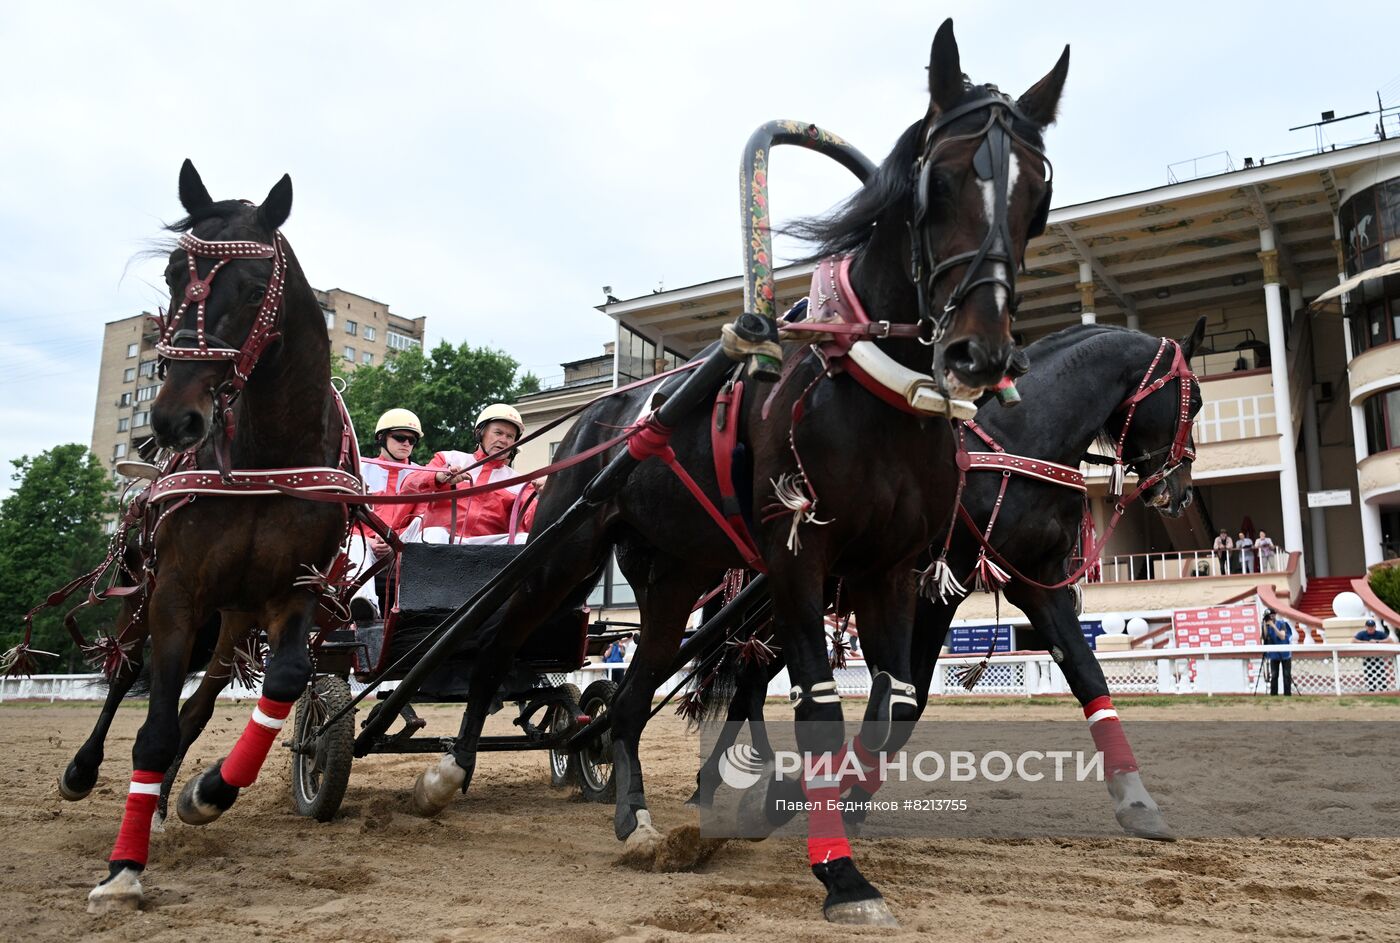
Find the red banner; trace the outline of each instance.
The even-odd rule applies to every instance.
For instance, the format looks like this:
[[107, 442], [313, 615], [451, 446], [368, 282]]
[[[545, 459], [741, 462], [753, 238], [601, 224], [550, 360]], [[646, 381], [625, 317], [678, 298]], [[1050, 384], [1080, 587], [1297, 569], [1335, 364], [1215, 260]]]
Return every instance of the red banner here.
[[1257, 643], [1260, 639], [1259, 607], [1254, 603], [1234, 605], [1174, 610], [1173, 617], [1176, 645], [1180, 647], [1205, 647]]

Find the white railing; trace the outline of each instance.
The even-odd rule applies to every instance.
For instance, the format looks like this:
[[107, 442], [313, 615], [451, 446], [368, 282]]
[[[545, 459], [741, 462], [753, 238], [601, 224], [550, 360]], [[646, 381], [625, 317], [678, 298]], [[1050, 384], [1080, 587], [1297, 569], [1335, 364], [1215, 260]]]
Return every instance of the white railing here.
[[[1292, 682], [1295, 693], [1340, 696], [1350, 694], [1400, 694], [1400, 644], [1339, 643], [1284, 646], [1243, 645], [1200, 648], [1165, 648], [1096, 653], [1111, 692], [1172, 695], [1263, 694], [1269, 690], [1263, 669], [1266, 652], [1292, 651]], [[1071, 693], [1063, 674], [1048, 654], [1022, 652], [994, 656], [971, 693], [960, 685], [961, 671], [982, 661], [980, 656], [945, 656], [940, 659], [929, 690], [932, 696], [995, 695], [1025, 697]], [[40, 675], [0, 680], [0, 700], [93, 701], [106, 697], [97, 674], [80, 675]], [[840, 694], [859, 698], [869, 693], [870, 673], [859, 655], [834, 673]], [[576, 672], [549, 676], [552, 683], [572, 682], [581, 688], [609, 672], [627, 666], [614, 663], [593, 663]], [[791, 685], [785, 668], [769, 683], [768, 696], [787, 699]], [[247, 699], [256, 697], [257, 691], [230, 687], [221, 697]], [[669, 691], [684, 678], [685, 671], [669, 679], [659, 690]], [[186, 686], [185, 695], [192, 693], [197, 677]], [[363, 687], [352, 681], [352, 691], [358, 693]]]
[[[1088, 581], [1094, 583], [1134, 582], [1148, 580], [1180, 580], [1211, 576], [1238, 575], [1244, 572], [1239, 550], [1224, 551], [1223, 561], [1216, 550], [1205, 549], [1124, 554], [1101, 557], [1099, 572]], [[1287, 565], [1288, 552], [1278, 548], [1266, 563], [1256, 551], [1249, 573], [1282, 572]]]
[[1193, 438], [1198, 445], [1278, 434], [1273, 395], [1257, 394], [1248, 396], [1206, 400], [1196, 418], [1193, 427]]

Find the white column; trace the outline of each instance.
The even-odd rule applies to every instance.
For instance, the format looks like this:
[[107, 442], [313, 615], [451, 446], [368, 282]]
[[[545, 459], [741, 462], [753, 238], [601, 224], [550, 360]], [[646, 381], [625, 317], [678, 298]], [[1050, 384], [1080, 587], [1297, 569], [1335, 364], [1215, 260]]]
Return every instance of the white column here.
[[[1360, 404], [1350, 405], [1350, 412], [1355, 458], [1358, 468], [1358, 511], [1361, 525], [1365, 565], [1369, 567], [1383, 560], [1383, 540], [1379, 507], [1364, 500], [1361, 489], [1359, 466], [1368, 457], [1364, 410]], [[1348, 370], [1348, 398], [1350, 401], [1350, 363], [1354, 356], [1351, 333], [1348, 322], [1343, 318], [1344, 345]]]
[[1260, 257], [1264, 272], [1264, 285], [1276, 422], [1278, 428], [1281, 471], [1279, 482], [1285, 550], [1304, 550], [1296, 460], [1296, 443], [1293, 430], [1293, 412], [1290, 396], [1283, 300], [1278, 271], [1278, 257], [1273, 230], [1269, 227], [1260, 227]]
[[1079, 262], [1079, 281], [1076, 286], [1080, 293], [1081, 305], [1081, 322], [1086, 325], [1096, 323], [1096, 308], [1092, 268], [1088, 262]]
[[1138, 312], [1135, 310], [1129, 310], [1127, 314], [1127, 327], [1132, 330], [1140, 330], [1140, 320]]

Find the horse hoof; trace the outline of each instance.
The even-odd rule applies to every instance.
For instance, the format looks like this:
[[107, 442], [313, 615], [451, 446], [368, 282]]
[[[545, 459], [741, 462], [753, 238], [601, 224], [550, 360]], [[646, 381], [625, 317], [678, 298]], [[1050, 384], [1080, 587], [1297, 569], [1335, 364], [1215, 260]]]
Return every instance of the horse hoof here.
[[69, 785], [69, 775], [66, 771], [58, 778], [58, 790], [61, 797], [68, 801], [80, 801], [84, 799], [90, 794], [94, 784], [90, 784], [85, 788], [75, 788]]
[[456, 762], [452, 754], [446, 754], [418, 775], [413, 792], [413, 805], [416, 812], [425, 817], [435, 816], [448, 806], [465, 781], [466, 773]]
[[165, 830], [166, 816], [158, 810], [152, 815], [151, 832], [154, 834], [163, 833]]
[[870, 899], [832, 904], [824, 907], [823, 912], [827, 921], [835, 924], [888, 927], [896, 928], [900, 925], [883, 898]]
[[177, 801], [177, 816], [186, 824], [197, 826], [211, 823], [220, 817], [224, 810], [214, 804], [203, 801], [199, 794], [199, 786], [207, 772], [195, 777], [186, 783]]
[[1177, 836], [1166, 822], [1159, 809], [1136, 803], [1115, 811], [1115, 817], [1122, 828], [1130, 835], [1151, 840], [1173, 842], [1177, 840]]
[[639, 809], [635, 813], [637, 823], [636, 828], [625, 838], [625, 850], [628, 855], [653, 857], [664, 841], [664, 836], [653, 826], [649, 810]]
[[700, 809], [709, 809], [713, 807], [714, 798], [714, 794], [713, 790], [697, 788], [685, 802], [684, 805], [690, 807]]
[[139, 872], [131, 868], [124, 868], [94, 888], [88, 895], [87, 912], [94, 915], [100, 915], [113, 912], [132, 911], [139, 908], [143, 899], [142, 888], [139, 879]]

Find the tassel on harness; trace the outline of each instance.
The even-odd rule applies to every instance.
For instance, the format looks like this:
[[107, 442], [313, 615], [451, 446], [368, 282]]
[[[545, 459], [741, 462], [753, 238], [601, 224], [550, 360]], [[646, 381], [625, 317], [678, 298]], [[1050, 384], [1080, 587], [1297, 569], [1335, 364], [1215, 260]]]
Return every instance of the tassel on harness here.
[[[790, 552], [797, 554], [802, 548], [799, 532], [800, 526], [805, 523], [822, 526], [832, 523], [829, 519], [824, 521], [817, 518], [815, 513], [816, 497], [811, 492], [803, 475], [791, 472], [786, 473], [771, 481], [776, 504], [768, 507], [774, 511], [765, 517], [765, 522], [791, 512], [792, 518], [786, 545]], [[775, 510], [779, 506], [785, 510]]]
[[946, 552], [927, 568], [919, 572], [918, 586], [920, 594], [931, 601], [935, 600], [945, 605], [965, 597], [971, 590], [958, 581], [946, 559]]

